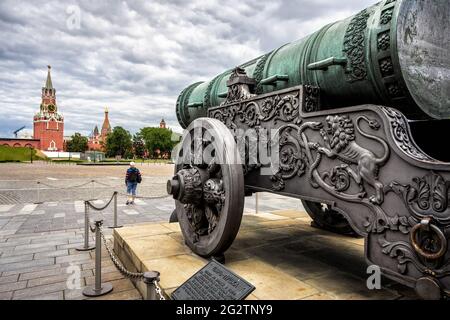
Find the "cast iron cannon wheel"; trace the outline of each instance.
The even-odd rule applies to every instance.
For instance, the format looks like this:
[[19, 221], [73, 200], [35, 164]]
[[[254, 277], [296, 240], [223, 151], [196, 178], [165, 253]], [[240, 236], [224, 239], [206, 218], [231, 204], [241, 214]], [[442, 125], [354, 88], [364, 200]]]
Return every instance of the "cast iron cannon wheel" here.
[[221, 122], [215, 119], [207, 118], [198, 118], [190, 124], [177, 151], [177, 157], [175, 165], [175, 175], [167, 184], [169, 194], [173, 195], [176, 201], [176, 213], [186, 244], [197, 254], [204, 257], [219, 256], [229, 248], [238, 233], [242, 217], [244, 204], [244, 185], [243, 170], [235, 140], [228, 128]]
[[313, 219], [312, 226], [313, 226], [330, 231], [340, 234], [350, 235], [355, 236], [357, 235], [348, 222], [345, 217], [336, 211], [331, 209], [328, 205], [316, 202], [302, 200], [302, 203], [305, 209], [309, 216]]

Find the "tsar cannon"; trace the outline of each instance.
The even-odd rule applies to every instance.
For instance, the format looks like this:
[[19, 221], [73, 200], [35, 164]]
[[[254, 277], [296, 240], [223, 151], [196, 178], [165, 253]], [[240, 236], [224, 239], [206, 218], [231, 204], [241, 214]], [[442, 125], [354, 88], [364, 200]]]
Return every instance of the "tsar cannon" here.
[[191, 85], [181, 92], [176, 105], [176, 112], [180, 125], [186, 129], [176, 153], [175, 175], [167, 185], [176, 202], [175, 218], [179, 221], [186, 244], [196, 253], [205, 257], [221, 255], [231, 246], [240, 227], [245, 197], [259, 191], [271, 192], [302, 199], [305, 208], [316, 226], [340, 233], [355, 233], [364, 237], [366, 262], [379, 266], [385, 276], [414, 288], [424, 298], [440, 298], [450, 294], [450, 255], [448, 247], [450, 232], [450, 166], [448, 162], [450, 101], [450, 2], [429, 0], [384, 0], [345, 20], [328, 25], [308, 37], [286, 45], [219, 75], [209, 81]]

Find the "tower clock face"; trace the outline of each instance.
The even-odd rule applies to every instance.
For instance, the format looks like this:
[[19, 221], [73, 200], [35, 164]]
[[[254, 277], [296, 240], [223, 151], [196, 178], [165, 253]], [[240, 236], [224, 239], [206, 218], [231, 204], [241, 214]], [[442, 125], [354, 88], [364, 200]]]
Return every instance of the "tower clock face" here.
[[55, 106], [53, 105], [49, 105], [48, 108], [49, 113], [50, 112], [54, 112], [55, 110]]

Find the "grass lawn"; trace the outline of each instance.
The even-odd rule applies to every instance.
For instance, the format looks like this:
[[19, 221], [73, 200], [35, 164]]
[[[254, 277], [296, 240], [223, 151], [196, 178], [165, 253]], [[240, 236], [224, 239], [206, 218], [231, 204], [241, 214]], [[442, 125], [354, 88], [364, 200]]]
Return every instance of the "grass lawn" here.
[[[0, 162], [27, 162], [31, 161], [31, 148], [17, 147], [0, 146]], [[38, 155], [36, 150], [32, 149], [33, 155], [33, 160], [44, 160], [46, 159], [42, 155]]]
[[[0, 146], [0, 162], [30, 162], [31, 159], [30, 148], [16, 147]], [[152, 164], [161, 163], [166, 164], [172, 161], [168, 159], [137, 159], [133, 160], [129, 159], [125, 159], [117, 160], [113, 158], [108, 158], [100, 162], [103, 163], [128, 163], [132, 161], [136, 162], [137, 164], [148, 163]], [[52, 162], [57, 163], [82, 163], [87, 161], [78, 159], [70, 158], [56, 158], [51, 160]], [[33, 149], [33, 160], [50, 160], [41, 152]]]

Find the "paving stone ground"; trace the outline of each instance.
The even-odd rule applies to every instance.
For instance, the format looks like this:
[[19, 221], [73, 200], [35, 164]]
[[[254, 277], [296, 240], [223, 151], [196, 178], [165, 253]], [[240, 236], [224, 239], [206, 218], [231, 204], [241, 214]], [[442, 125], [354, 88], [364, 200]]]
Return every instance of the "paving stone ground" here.
[[[82, 200], [49, 201], [39, 204], [30, 203], [0, 204], [0, 300], [19, 299], [86, 299], [81, 290], [87, 285], [92, 285], [94, 280], [94, 251], [82, 252], [75, 250], [83, 245], [84, 205]], [[153, 199], [138, 199], [134, 206], [125, 206], [125, 196], [118, 196], [118, 220], [121, 225], [132, 225], [147, 222], [167, 222], [174, 207], [174, 202], [168, 197]], [[141, 299], [140, 295], [131, 282], [119, 273], [107, 255], [105, 248], [102, 248], [102, 280], [111, 282], [114, 288], [113, 292], [98, 299]], [[286, 201], [272, 199], [265, 195], [260, 195], [260, 210], [271, 210], [275, 208], [297, 206], [300, 201], [293, 199]], [[111, 239], [112, 230], [106, 227], [113, 225], [113, 209], [111, 205], [101, 213], [90, 212], [91, 220], [101, 216], [104, 220], [106, 238]], [[109, 196], [94, 201], [94, 205], [102, 207], [116, 188], [111, 188], [105, 191]], [[247, 210], [254, 210], [255, 199], [247, 199]], [[148, 180], [160, 181], [161, 176], [147, 176]], [[74, 274], [79, 274], [80, 282], [72, 281]], [[17, 181], [22, 184], [26, 187], [28, 181]], [[91, 234], [89, 242], [94, 243], [94, 238]], [[5, 168], [0, 166], [0, 173], [4, 172]], [[61, 180], [49, 180], [53, 183]], [[73, 181], [63, 180], [69, 184]], [[161, 190], [156, 193], [162, 195]], [[28, 183], [34, 183], [31, 179]]]
[[[94, 251], [82, 252], [75, 250], [83, 245], [83, 239], [84, 212], [79, 210], [80, 204], [76, 202], [64, 202], [58, 203], [0, 205], [0, 299], [85, 299], [81, 292], [83, 287], [93, 284], [94, 278]], [[140, 202], [132, 207], [123, 205], [125, 198], [119, 198], [119, 223], [125, 225], [129, 225], [146, 221], [166, 221], [173, 209], [172, 201], [168, 198], [146, 202]], [[141, 298], [131, 282], [123, 277], [114, 267], [103, 246], [102, 255], [102, 267], [103, 281], [110, 281], [113, 285], [114, 291], [102, 299], [137, 299]], [[106, 226], [112, 225], [113, 217], [112, 209], [108, 209], [100, 214], [92, 214], [92, 219], [102, 216]], [[80, 273], [79, 289], [73, 289], [71, 285], [70, 276], [75, 273]], [[112, 229], [104, 228], [106, 236], [110, 238]], [[105, 202], [100, 200], [95, 203], [100, 206]], [[91, 234], [89, 242], [94, 243], [94, 238]]]
[[[44, 162], [37, 162], [33, 163], [12, 163], [0, 164], [0, 204], [7, 205], [24, 203], [57, 202], [92, 199], [106, 199], [112, 191], [125, 192], [125, 186], [124, 179], [127, 166], [85, 166], [54, 164], [48, 164]], [[167, 164], [147, 164], [137, 164], [144, 178], [138, 189], [141, 197], [153, 197], [165, 193], [167, 179], [173, 172], [173, 165]]]
[[[42, 163], [32, 164], [0, 164], [0, 299], [85, 299], [81, 292], [84, 286], [94, 284], [94, 252], [80, 252], [75, 249], [83, 245], [84, 207], [83, 200], [98, 199], [93, 203], [100, 208], [107, 202], [114, 191], [124, 192], [123, 174], [127, 167], [83, 167], [71, 165], [58, 165]], [[138, 200], [134, 206], [125, 206], [125, 196], [119, 196], [118, 201], [118, 209], [119, 223], [125, 225], [150, 221], [166, 221], [173, 208], [173, 202], [168, 199]], [[103, 248], [102, 253], [102, 265], [103, 281], [110, 281], [114, 288], [113, 292], [100, 299], [140, 299], [141, 297], [131, 282], [118, 272]], [[173, 170], [173, 166], [160, 164], [139, 166], [145, 178], [145, 185], [140, 189], [141, 194], [150, 196], [163, 195], [162, 183]], [[100, 213], [91, 212], [91, 218], [103, 216], [106, 236], [111, 237], [111, 229], [105, 228], [113, 224], [113, 210], [112, 206]], [[42, 183], [39, 187], [39, 198], [37, 194], [37, 180]], [[87, 183], [85, 187], [72, 187]], [[89, 241], [94, 242], [92, 234]], [[43, 203], [35, 204], [38, 199]], [[99, 182], [90, 183], [94, 179]]]

